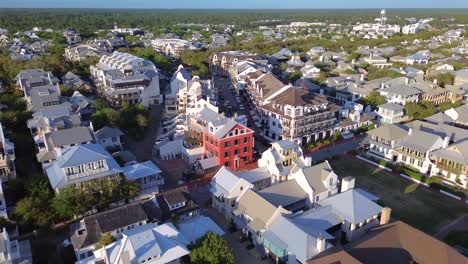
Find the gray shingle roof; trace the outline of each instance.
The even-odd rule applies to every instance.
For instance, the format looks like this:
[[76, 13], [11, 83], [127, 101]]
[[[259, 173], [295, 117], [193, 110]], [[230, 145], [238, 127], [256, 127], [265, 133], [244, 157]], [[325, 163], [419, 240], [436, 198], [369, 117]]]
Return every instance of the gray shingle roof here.
[[60, 130], [56, 131], [52, 131], [49, 135], [51, 142], [55, 147], [59, 147], [76, 144], [81, 144], [93, 141], [94, 139], [88, 127], [75, 127], [73, 128]]
[[[76, 226], [71, 230], [75, 231], [71, 237], [71, 241], [75, 249], [83, 248], [97, 243], [103, 234], [137, 223], [146, 221], [148, 218], [141, 204], [139, 203], [135, 203], [127, 205], [83, 218], [84, 226]], [[76, 231], [83, 228], [86, 230], [79, 236]]]
[[95, 132], [95, 134], [96, 138], [101, 139], [103, 139], [115, 137], [119, 137], [124, 135], [122, 131], [118, 128], [113, 128], [106, 126]]

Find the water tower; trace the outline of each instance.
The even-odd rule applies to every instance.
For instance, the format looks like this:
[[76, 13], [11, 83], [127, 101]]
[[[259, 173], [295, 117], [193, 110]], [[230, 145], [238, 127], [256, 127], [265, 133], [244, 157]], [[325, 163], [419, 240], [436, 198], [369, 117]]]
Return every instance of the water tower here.
[[386, 12], [385, 8], [384, 10], [383, 8], [380, 13], [381, 14], [380, 21], [381, 25], [384, 25], [385, 24], [386, 16], [385, 18]]

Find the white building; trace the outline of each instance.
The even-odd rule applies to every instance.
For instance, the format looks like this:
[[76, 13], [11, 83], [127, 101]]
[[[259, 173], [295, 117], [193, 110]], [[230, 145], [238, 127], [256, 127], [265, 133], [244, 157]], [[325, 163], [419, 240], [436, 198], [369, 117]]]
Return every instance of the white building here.
[[180, 259], [190, 253], [187, 248], [188, 242], [185, 238], [176, 228], [173, 224], [168, 223], [160, 225], [152, 224], [147, 224], [122, 232], [122, 238], [111, 244], [95, 251], [93, 256], [84, 260], [77, 262], [79, 264], [112, 263], [137, 263], [160, 264], [176, 264], [180, 263]]
[[15, 263], [28, 264], [33, 263], [31, 249], [30, 245], [29, 240], [17, 241], [19, 240], [10, 240], [9, 234], [5, 228], [3, 228], [0, 233], [0, 245], [2, 245], [0, 248], [0, 263], [11, 264]]
[[406, 35], [411, 34], [415, 34], [419, 33], [420, 29], [420, 24], [418, 23], [414, 24], [406, 25], [402, 28], [402, 33]]
[[387, 103], [379, 106], [378, 105], [378, 109], [377, 114], [379, 115], [381, 124], [382, 123], [391, 124], [400, 122], [406, 120], [404, 117], [405, 115], [404, 111], [405, 107], [399, 104], [393, 103]]
[[157, 68], [152, 62], [126, 53], [116, 51], [109, 56], [104, 55], [100, 60], [98, 64], [90, 67], [91, 74], [101, 94], [110, 102], [118, 106], [124, 103], [135, 104], [140, 103], [147, 107], [154, 104], [161, 104], [161, 99], [159, 81], [159, 73]]

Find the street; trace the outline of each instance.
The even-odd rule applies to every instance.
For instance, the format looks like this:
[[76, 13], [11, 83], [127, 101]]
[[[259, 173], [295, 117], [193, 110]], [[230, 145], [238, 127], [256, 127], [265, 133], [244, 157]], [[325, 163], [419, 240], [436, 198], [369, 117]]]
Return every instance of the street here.
[[152, 156], [153, 148], [156, 136], [159, 131], [160, 127], [162, 112], [164, 105], [152, 105], [150, 111], [149, 123], [148, 125], [145, 137], [141, 140], [137, 141], [127, 137], [126, 140], [126, 147], [130, 149], [130, 150], [136, 157], [138, 161], [142, 161], [151, 160]]
[[364, 144], [369, 140], [365, 137], [359, 135], [349, 140], [345, 140], [340, 142], [331, 144], [331, 145], [319, 150], [305, 154], [306, 157], [312, 157], [312, 161], [318, 161], [328, 159], [334, 156], [342, 155], [350, 151], [358, 149], [360, 145]]

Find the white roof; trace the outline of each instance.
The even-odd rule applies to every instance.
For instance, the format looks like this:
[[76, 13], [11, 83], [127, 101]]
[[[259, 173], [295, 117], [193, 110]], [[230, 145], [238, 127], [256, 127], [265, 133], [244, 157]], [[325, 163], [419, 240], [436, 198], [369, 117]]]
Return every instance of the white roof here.
[[204, 236], [207, 232], [212, 232], [221, 236], [223, 236], [224, 232], [211, 218], [204, 216], [197, 216], [199, 217], [192, 218], [186, 221], [179, 224], [179, 230], [182, 235], [187, 239], [189, 243], [193, 243], [198, 239]]

